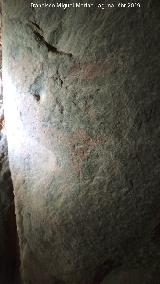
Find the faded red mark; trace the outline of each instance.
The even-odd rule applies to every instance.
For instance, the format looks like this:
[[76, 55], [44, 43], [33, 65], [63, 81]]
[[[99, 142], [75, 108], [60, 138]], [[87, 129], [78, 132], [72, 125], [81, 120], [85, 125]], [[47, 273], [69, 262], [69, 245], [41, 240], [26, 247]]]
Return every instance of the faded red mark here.
[[102, 138], [98, 136], [99, 137], [94, 138], [90, 137], [85, 130], [80, 128], [75, 132], [72, 134], [65, 134], [60, 132], [55, 129], [48, 129], [48, 131], [55, 135], [56, 139], [56, 143], [58, 143], [62, 144], [66, 147], [67, 147], [71, 157], [71, 162], [74, 170], [79, 174], [80, 174], [82, 166], [82, 165], [85, 160], [90, 154], [90, 153], [96, 146], [101, 144], [104, 142]]
[[92, 80], [98, 77], [112, 73], [114, 69], [114, 65], [113, 62], [109, 61], [105, 62], [92, 63], [78, 64], [74, 64], [71, 68], [69, 72], [68, 79], [74, 79], [78, 78], [86, 80]]
[[98, 137], [94, 139], [92, 138], [88, 135], [87, 134], [84, 129], [79, 129], [76, 133], [71, 136], [73, 137], [69, 137], [69, 141], [68, 139], [70, 149], [71, 151], [71, 158], [73, 166], [77, 173], [80, 174], [82, 166], [83, 161], [87, 158], [92, 150], [98, 145], [102, 143], [102, 138]]

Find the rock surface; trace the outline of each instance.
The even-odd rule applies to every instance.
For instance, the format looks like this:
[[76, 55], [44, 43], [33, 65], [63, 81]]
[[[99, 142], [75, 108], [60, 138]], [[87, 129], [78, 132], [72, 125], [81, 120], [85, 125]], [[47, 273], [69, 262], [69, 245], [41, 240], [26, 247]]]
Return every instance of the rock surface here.
[[[137, 271], [137, 278], [141, 271], [150, 271], [150, 279], [154, 273], [159, 280], [160, 252], [160, 212], [159, 208], [160, 196], [159, 186], [160, 182], [160, 129], [159, 125], [160, 111], [159, 51], [160, 47], [159, 34], [159, 19], [160, 7], [158, 1], [145, 1], [140, 8], [98, 8], [95, 0], [93, 8], [57, 8], [31, 7], [29, 1], [15, 0], [4, 0], [4, 54], [3, 62], [4, 78], [4, 106], [9, 148], [9, 156], [13, 181], [15, 190], [17, 224], [20, 243], [22, 283], [29, 284], [100, 284], [107, 275], [122, 268], [122, 276], [125, 280], [124, 271]], [[120, 284], [119, 278], [114, 283]]]
[[19, 284], [19, 275], [18, 271], [19, 267], [19, 256], [17, 235], [16, 224], [15, 212], [14, 201], [13, 186], [11, 178], [11, 175], [9, 167], [8, 154], [8, 148], [6, 136], [4, 133], [4, 115], [3, 108], [2, 87], [1, 80], [2, 74], [1, 70], [2, 64], [2, 55], [1, 34], [1, 0], [0, 3], [0, 284]]

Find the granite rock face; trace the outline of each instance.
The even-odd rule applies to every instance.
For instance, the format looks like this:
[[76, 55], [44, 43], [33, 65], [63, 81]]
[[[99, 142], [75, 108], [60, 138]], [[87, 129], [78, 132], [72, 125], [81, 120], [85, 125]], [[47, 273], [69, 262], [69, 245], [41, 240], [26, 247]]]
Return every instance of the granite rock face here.
[[[59, 8], [31, 7], [29, 1], [16, 0], [5, 0], [3, 5], [4, 13], [4, 31], [3, 35], [4, 53], [3, 59], [4, 85], [4, 106], [9, 149], [9, 157], [15, 193], [16, 212], [21, 256], [21, 271], [23, 283], [28, 284], [100, 284], [109, 273], [120, 270], [125, 278], [123, 271], [137, 271], [137, 277], [141, 277], [141, 271], [151, 271], [146, 282], [159, 271], [160, 249], [159, 237], [160, 212], [159, 208], [160, 196], [159, 186], [160, 182], [160, 132], [159, 121], [160, 117], [159, 76], [159, 17], [160, 9], [158, 1], [145, 1], [140, 8], [99, 8], [94, 0], [92, 8]], [[116, 276], [111, 283], [120, 283]]]
[[2, 74], [1, 70], [2, 64], [2, 59], [1, 30], [1, 0], [0, 3], [0, 283], [5, 284], [18, 284], [19, 278], [18, 280], [19, 272], [18, 274], [19, 258], [18, 245], [16, 225], [13, 188], [9, 166], [8, 155], [8, 148], [6, 136], [4, 133], [4, 115], [3, 108], [2, 87], [1, 80]]

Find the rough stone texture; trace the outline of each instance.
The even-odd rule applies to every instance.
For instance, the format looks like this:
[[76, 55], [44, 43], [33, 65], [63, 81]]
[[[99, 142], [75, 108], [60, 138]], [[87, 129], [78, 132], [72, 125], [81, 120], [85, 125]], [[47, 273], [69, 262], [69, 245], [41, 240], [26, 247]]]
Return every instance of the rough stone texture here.
[[13, 186], [11, 178], [11, 175], [9, 167], [8, 154], [8, 148], [7, 141], [4, 129], [4, 117], [3, 106], [2, 87], [1, 80], [2, 74], [1, 70], [2, 64], [2, 55], [1, 32], [2, 34], [1, 27], [2, 29], [1, 20], [1, 0], [0, 3], [0, 284], [18, 284], [20, 279], [19, 278], [19, 258], [18, 243], [16, 225], [15, 210], [14, 201]]
[[[9, 156], [16, 199], [16, 213], [21, 255], [21, 271], [24, 284], [63, 284], [84, 284], [115, 283], [120, 284], [120, 278], [131, 278], [136, 270], [136, 279], [140, 279], [142, 270], [145, 283], [159, 283], [160, 255], [160, 211], [159, 207], [160, 197], [160, 129], [159, 124], [160, 114], [159, 109], [160, 105], [159, 56], [160, 43], [159, 38], [160, 24], [159, 20], [160, 6], [158, 1], [141, 1], [141, 8], [108, 8], [101, 10], [96, 7], [75, 9], [31, 8], [29, 1], [15, 0], [4, 0], [4, 57], [3, 61], [5, 106], [5, 114], [9, 148]], [[107, 275], [115, 270], [115, 278]], [[148, 276], [144, 275], [149, 270]]]

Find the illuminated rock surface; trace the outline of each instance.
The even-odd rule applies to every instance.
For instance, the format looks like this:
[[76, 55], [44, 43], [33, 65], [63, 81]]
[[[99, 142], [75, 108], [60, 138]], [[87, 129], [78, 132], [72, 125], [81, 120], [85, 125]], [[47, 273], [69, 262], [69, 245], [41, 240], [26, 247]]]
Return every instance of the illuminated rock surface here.
[[[4, 120], [3, 107], [2, 88], [0, 85], [0, 284], [19, 284], [19, 272], [18, 274], [19, 261], [18, 242], [17, 238], [16, 223], [14, 201], [13, 188], [9, 166], [8, 157], [7, 141], [6, 136], [4, 133]], [[2, 65], [2, 57], [1, 34], [1, 23], [0, 26], [0, 82], [2, 75], [1, 69]], [[1, 21], [1, 2], [0, 4], [0, 23]]]
[[[137, 279], [141, 279], [141, 272], [145, 283], [151, 279], [160, 279], [158, 274], [160, 267], [160, 212], [159, 208], [160, 198], [160, 141], [159, 52], [160, 46], [159, 35], [159, 15], [160, 11], [158, 1], [146, 1], [141, 8], [128, 9], [120, 8], [101, 10], [96, 7], [89, 9], [73, 9], [31, 8], [29, 1], [4, 0], [4, 92], [5, 114], [9, 148], [9, 156], [14, 188], [18, 231], [20, 244], [22, 278], [24, 284], [98, 284], [108, 278], [111, 283], [120, 284], [120, 278], [116, 278], [117, 274], [125, 279], [125, 271], [128, 271], [128, 280], [133, 271], [137, 271]], [[113, 280], [110, 274], [115, 272]]]

